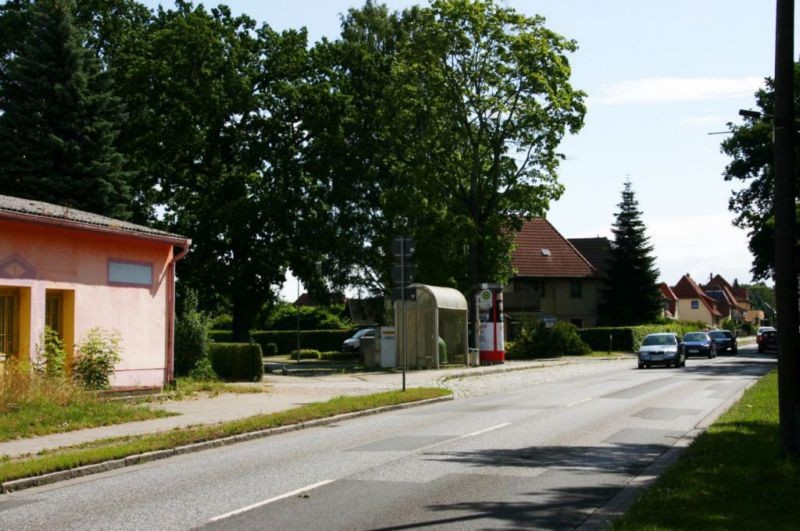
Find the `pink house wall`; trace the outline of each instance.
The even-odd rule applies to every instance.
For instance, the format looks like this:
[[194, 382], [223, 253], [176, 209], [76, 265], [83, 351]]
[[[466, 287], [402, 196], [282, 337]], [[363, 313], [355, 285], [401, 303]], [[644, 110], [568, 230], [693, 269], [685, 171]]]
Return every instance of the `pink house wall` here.
[[[47, 289], [74, 290], [74, 336], [77, 343], [93, 327], [117, 330], [122, 338], [122, 360], [112, 378], [112, 387], [138, 386], [157, 387], [164, 385], [167, 375], [167, 355], [170, 343], [168, 325], [169, 297], [171, 282], [170, 264], [174, 255], [171, 243], [147, 240], [127, 235], [106, 234], [85, 230], [0, 219], [0, 261], [16, 256], [32, 267], [32, 272], [22, 275], [28, 278], [0, 278], [0, 286], [21, 287], [31, 289], [29, 356], [34, 357], [35, 347], [45, 328], [45, 293]], [[153, 286], [121, 286], [108, 284], [109, 259], [152, 264]]]

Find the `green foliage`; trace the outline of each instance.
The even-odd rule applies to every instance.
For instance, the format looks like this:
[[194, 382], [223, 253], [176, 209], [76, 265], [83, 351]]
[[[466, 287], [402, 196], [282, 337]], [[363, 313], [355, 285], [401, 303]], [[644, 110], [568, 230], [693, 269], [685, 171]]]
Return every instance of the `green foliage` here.
[[77, 380], [87, 389], [104, 389], [109, 387], [110, 377], [116, 366], [121, 360], [121, 337], [116, 330], [110, 331], [99, 328], [92, 328], [85, 335], [78, 344], [78, 350], [74, 366], [74, 373]]
[[211, 329], [216, 330], [232, 330], [232, 325], [233, 321], [232, 317], [228, 314], [221, 314], [211, 319]]
[[187, 375], [203, 360], [207, 357], [207, 352], [209, 339], [210, 319], [207, 314], [198, 310], [198, 303], [197, 292], [187, 288], [182, 306], [182, 314], [177, 317], [175, 327], [175, 375], [180, 376]]
[[731, 319], [727, 318], [722, 323], [721, 328], [725, 330], [727, 330], [733, 333], [737, 333], [736, 332], [739, 327], [736, 322]]
[[277, 354], [278, 353], [278, 349], [276, 344], [271, 342], [272, 343], [267, 343], [264, 351], [266, 356], [273, 356]]
[[199, 359], [198, 359], [194, 367], [188, 372], [188, 377], [196, 381], [214, 381], [218, 380], [218, 376], [214, 370], [209, 355], [205, 355]]
[[594, 351], [603, 352], [609, 350], [609, 336], [611, 336], [610, 350], [617, 351], [637, 352], [643, 339], [649, 334], [653, 333], [674, 332], [681, 338], [685, 333], [700, 330], [706, 327], [705, 323], [678, 322], [673, 321], [665, 324], [654, 324], [624, 327], [605, 327], [587, 328], [579, 330], [580, 338]]
[[36, 360], [34, 366], [35, 370], [41, 374], [49, 378], [60, 378], [65, 376], [66, 362], [66, 353], [64, 349], [62, 340], [59, 337], [57, 332], [47, 325], [36, 350]]
[[260, 381], [263, 374], [263, 363], [262, 350], [259, 344], [235, 343], [212, 343], [209, 348], [209, 355], [214, 372], [223, 380], [232, 381]]
[[754, 335], [755, 331], [754, 327], [751, 323], [747, 322], [743, 322], [740, 326], [739, 331], [739, 336], [750, 336]]
[[[329, 351], [340, 350], [343, 341], [353, 335], [354, 330], [322, 330], [304, 331], [300, 330], [300, 348], [308, 348], [323, 351]], [[297, 333], [293, 331], [251, 331], [251, 340], [261, 345], [263, 351], [270, 352], [269, 344], [274, 344], [277, 351], [276, 353], [285, 354], [297, 349]], [[215, 342], [233, 342], [233, 333], [225, 331], [212, 331], [208, 334]]]
[[608, 266], [608, 275], [603, 284], [601, 300], [599, 307], [599, 317], [602, 323], [613, 326], [646, 324], [655, 321], [660, 315], [662, 308], [661, 296], [657, 283], [659, 273], [655, 266], [655, 259], [652, 255], [653, 249], [645, 233], [645, 226], [630, 182], [626, 182], [622, 194], [622, 200], [613, 226], [614, 240]]
[[507, 352], [510, 359], [528, 359], [558, 357], [566, 355], [581, 355], [590, 353], [591, 349], [582, 341], [576, 326], [563, 321], [558, 321], [550, 328], [543, 322], [537, 322], [523, 325], [522, 331], [516, 340], [509, 348]]
[[267, 330], [296, 330], [298, 325], [298, 311], [299, 313], [299, 330], [323, 330], [346, 329], [351, 327], [350, 321], [342, 317], [344, 310], [342, 305], [329, 307], [315, 306], [298, 306], [290, 304], [281, 304], [271, 312], [265, 324]]
[[[765, 280], [773, 278], [774, 270], [774, 214], [773, 207], [774, 183], [773, 122], [769, 119], [745, 117], [743, 125], [728, 123], [728, 127], [732, 134], [724, 139], [721, 145], [722, 152], [732, 158], [724, 173], [725, 181], [737, 183], [729, 198], [729, 210], [735, 214], [734, 224], [748, 232], [749, 248], [753, 258], [751, 271], [755, 280]], [[774, 116], [774, 81], [767, 78], [764, 87], [755, 92], [755, 102], [759, 110], [766, 116]], [[800, 116], [800, 90], [794, 89], [795, 114]], [[794, 87], [800, 87], [800, 63], [796, 63], [794, 69]], [[800, 199], [800, 172], [796, 172], [796, 197]]]
[[120, 100], [112, 94], [108, 76], [102, 73], [96, 54], [83, 46], [84, 35], [73, 21], [74, 2], [68, 0], [38, 0], [27, 7], [2, 13], [3, 18], [21, 16], [29, 23], [15, 30], [23, 40], [12, 44], [11, 53], [0, 58], [3, 74], [0, 78], [0, 161], [0, 188], [19, 197], [45, 201], [123, 219], [129, 217], [131, 196], [128, 173], [123, 170], [124, 158], [117, 149], [116, 142], [124, 117]]
[[[320, 351], [313, 349], [300, 349], [299, 358], [301, 360], [315, 359], [320, 359], [321, 355]], [[298, 350], [293, 350], [290, 355], [291, 359], [298, 359]]]
[[325, 352], [320, 352], [320, 359], [328, 361], [351, 361], [359, 359], [359, 352], [327, 351]]

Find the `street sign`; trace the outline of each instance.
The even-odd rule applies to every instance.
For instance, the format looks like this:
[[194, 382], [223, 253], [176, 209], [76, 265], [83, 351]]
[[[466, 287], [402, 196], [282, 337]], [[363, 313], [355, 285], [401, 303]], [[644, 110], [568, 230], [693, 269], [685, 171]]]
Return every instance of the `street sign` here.
[[398, 285], [402, 283], [409, 284], [413, 283], [415, 279], [415, 269], [413, 264], [407, 263], [403, 265], [392, 265], [392, 280], [395, 285]]
[[491, 309], [493, 305], [493, 296], [491, 290], [487, 289], [483, 289], [478, 296], [478, 307], [481, 309]]
[[406, 287], [403, 291], [401, 287], [397, 287], [392, 289], [391, 298], [392, 302], [402, 300], [403, 292], [404, 291], [405, 299], [407, 301], [416, 301], [416, 289], [414, 288]]
[[412, 237], [400, 236], [394, 238], [392, 242], [392, 254], [397, 257], [411, 258], [414, 254], [415, 250], [415, 243]]

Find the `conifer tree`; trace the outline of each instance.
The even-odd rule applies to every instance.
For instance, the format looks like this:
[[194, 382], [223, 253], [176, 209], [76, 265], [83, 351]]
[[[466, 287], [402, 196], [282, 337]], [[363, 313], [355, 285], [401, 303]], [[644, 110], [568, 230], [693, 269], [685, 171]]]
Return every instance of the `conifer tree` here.
[[37, 0], [32, 7], [29, 30], [17, 53], [9, 59], [0, 82], [0, 193], [49, 202], [123, 219], [129, 217], [130, 189], [123, 167], [124, 159], [114, 146], [123, 116], [119, 100], [112, 95], [106, 76], [101, 73], [98, 58], [83, 45], [80, 31], [74, 24], [72, 14], [74, 6], [70, 0]]
[[629, 180], [624, 186], [622, 198], [613, 228], [614, 239], [609, 265], [608, 276], [604, 281], [602, 302], [600, 306], [600, 319], [604, 324], [617, 326], [642, 324], [652, 322], [659, 317], [662, 307], [661, 297], [657, 285], [658, 271], [655, 267], [655, 259], [652, 255], [653, 249], [645, 233], [645, 226], [641, 219], [641, 213]]

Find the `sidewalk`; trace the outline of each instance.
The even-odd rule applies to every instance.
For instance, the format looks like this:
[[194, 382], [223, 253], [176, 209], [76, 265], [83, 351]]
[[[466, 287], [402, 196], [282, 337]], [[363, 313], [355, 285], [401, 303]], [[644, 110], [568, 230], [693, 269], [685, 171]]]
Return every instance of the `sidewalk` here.
[[[372, 372], [368, 373], [336, 374], [317, 376], [287, 376], [266, 374], [263, 381], [269, 385], [269, 391], [264, 393], [231, 394], [157, 403], [153, 407], [177, 413], [177, 416], [79, 430], [5, 442], [0, 443], [0, 457], [7, 456], [11, 457], [113, 437], [141, 435], [197, 425], [212, 424], [244, 418], [255, 415], [282, 411], [309, 403], [326, 401], [336, 396], [369, 394], [401, 389], [403, 375], [399, 372]], [[576, 362], [573, 358], [529, 361], [509, 361], [502, 365], [482, 367], [433, 370], [407, 371], [406, 378], [406, 387], [451, 387], [447, 381], [487, 375], [569, 365]], [[600, 361], [596, 358], [577, 363], [595, 363]]]

